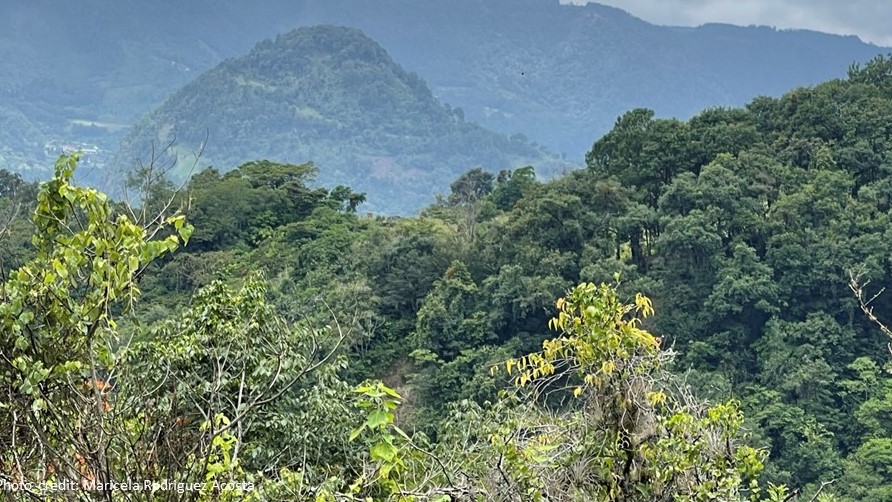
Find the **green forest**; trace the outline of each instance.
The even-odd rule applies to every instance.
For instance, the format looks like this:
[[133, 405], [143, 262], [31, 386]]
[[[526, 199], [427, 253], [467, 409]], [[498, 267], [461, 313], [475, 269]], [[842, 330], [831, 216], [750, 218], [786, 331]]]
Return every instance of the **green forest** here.
[[[60, 157], [50, 181], [37, 185], [0, 170], [0, 486], [32, 487], [12, 493], [11, 500], [330, 501], [892, 501], [892, 330], [892, 297], [882, 287], [892, 284], [892, 62], [892, 55], [850, 67], [847, 78], [756, 100], [741, 108], [708, 109], [686, 121], [656, 118], [652, 110], [626, 112], [586, 155], [587, 167], [548, 181], [537, 178], [536, 166], [493, 172], [475, 167], [452, 180], [447, 194], [414, 217], [375, 216], [362, 211], [367, 196], [349, 187], [319, 188], [316, 166], [258, 159], [227, 170], [203, 169], [180, 190], [150, 163], [130, 176], [127, 204], [72, 182], [78, 155]], [[143, 489], [96, 490], [129, 480], [155, 480]], [[39, 484], [66, 482], [72, 487], [62, 500]]]

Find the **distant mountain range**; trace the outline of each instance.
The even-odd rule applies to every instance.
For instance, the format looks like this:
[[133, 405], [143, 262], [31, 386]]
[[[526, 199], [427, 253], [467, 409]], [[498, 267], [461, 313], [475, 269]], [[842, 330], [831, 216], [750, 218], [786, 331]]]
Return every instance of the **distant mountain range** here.
[[427, 81], [435, 97], [454, 108], [468, 120], [509, 135], [521, 134], [576, 162], [597, 138], [607, 131], [620, 113], [635, 107], [650, 107], [660, 116], [688, 117], [705, 107], [741, 105], [757, 95], [777, 95], [792, 88], [843, 76], [851, 63], [865, 61], [887, 50], [847, 37], [804, 31], [778, 31], [771, 28], [708, 25], [697, 28], [657, 27], [612, 7], [562, 5], [554, 0], [272, 0], [253, 2], [241, 0], [80, 0], [72, 3], [53, 0], [11, 0], [0, 3], [0, 145], [0, 163], [24, 171], [46, 163], [47, 143], [89, 143], [111, 151], [122, 136], [120, 129], [161, 103], [165, 97], [224, 60], [247, 53], [258, 41], [304, 26], [335, 24], [358, 28], [382, 45], [405, 69]]
[[[410, 213], [434, 201], [434, 196], [466, 169], [482, 164], [494, 170], [532, 164], [545, 168], [559, 168], [562, 162], [519, 138], [512, 139], [463, 120], [461, 113], [444, 106], [435, 99], [423, 80], [399, 67], [381, 46], [353, 28], [321, 26], [299, 29], [257, 45], [248, 55], [221, 63], [182, 88], [135, 126], [123, 143], [117, 164], [123, 166], [151, 155], [151, 150], [173, 143], [178, 159], [204, 147], [200, 163], [229, 168], [254, 159], [266, 158], [291, 163], [315, 162], [320, 166], [319, 181], [327, 185], [345, 184], [368, 194], [368, 208], [381, 213]], [[180, 178], [191, 163], [178, 162]]]

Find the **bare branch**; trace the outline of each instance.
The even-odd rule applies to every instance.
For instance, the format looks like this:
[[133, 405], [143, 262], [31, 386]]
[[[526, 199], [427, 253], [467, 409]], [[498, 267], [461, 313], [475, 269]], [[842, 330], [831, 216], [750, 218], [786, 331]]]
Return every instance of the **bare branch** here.
[[815, 502], [818, 498], [819, 496], [826, 487], [831, 485], [836, 482], [836, 479], [832, 479], [834, 480], [822, 482], [821, 486], [819, 488], [813, 496], [809, 501], [810, 502]]
[[889, 339], [888, 348], [892, 355], [892, 330], [877, 317], [874, 313], [874, 308], [870, 305], [884, 292], [885, 288], [883, 288], [877, 293], [873, 295], [868, 299], [863, 289], [868, 285], [870, 281], [861, 282], [864, 275], [863, 269], [856, 272], [849, 272], [850, 278], [849, 286], [855, 297], [858, 302], [860, 308], [870, 321], [877, 325], [882, 333]]

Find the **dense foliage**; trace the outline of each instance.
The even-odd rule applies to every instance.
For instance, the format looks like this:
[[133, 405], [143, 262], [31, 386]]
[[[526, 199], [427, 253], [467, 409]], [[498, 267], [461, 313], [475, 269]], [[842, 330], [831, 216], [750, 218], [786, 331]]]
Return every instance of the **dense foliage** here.
[[[416, 218], [363, 218], [325, 205], [270, 230], [261, 241], [246, 235], [204, 252], [194, 248], [163, 264], [151, 281], [183, 277], [181, 296], [214, 277], [237, 277], [258, 266], [269, 272], [274, 300], [296, 319], [311, 316], [325, 305], [356, 318], [361, 328], [350, 346], [354, 361], [346, 378], [381, 377], [405, 396], [402, 418], [436, 437], [452, 401], [494, 402], [501, 387], [488, 372], [489, 365], [536, 349], [548, 333], [543, 329], [553, 312], [552, 301], [575, 283], [608, 281], [621, 272], [620, 294], [643, 291], [653, 297], [658, 314], [647, 325], [680, 354], [673, 367], [705, 396], [739, 399], [758, 444], [770, 449], [766, 477], [813, 494], [826, 482], [822, 495], [834, 493], [860, 500], [881, 500], [890, 483], [883, 445], [887, 439], [882, 416], [889, 381], [882, 335], [863, 317], [849, 290], [849, 273], [860, 273], [875, 284], [892, 283], [886, 243], [890, 225], [889, 164], [892, 63], [883, 57], [851, 70], [848, 79], [796, 90], [778, 99], [758, 98], [743, 109], [709, 109], [687, 122], [656, 119], [645, 109], [624, 114], [610, 133], [596, 142], [588, 156], [589, 168], [546, 183], [536, 181], [531, 167], [493, 176], [475, 169], [455, 180], [451, 194]], [[202, 207], [226, 196], [201, 188], [199, 176], [192, 184], [193, 210], [198, 218]], [[153, 285], [150, 295], [174, 305], [172, 290]], [[880, 296], [873, 304], [879, 317], [890, 317], [888, 298]]]
[[[60, 157], [52, 180], [41, 185], [33, 215], [35, 252], [0, 285], [2, 338], [0, 424], [0, 490], [16, 498], [83, 500], [435, 500], [524, 501], [528, 500], [695, 501], [747, 497], [759, 501], [763, 451], [739, 444], [742, 417], [733, 401], [708, 408], [693, 401], [686, 386], [661, 369], [673, 354], [660, 350], [660, 340], [637, 326], [653, 312], [650, 300], [638, 294], [632, 304], [624, 304], [610, 285], [581, 284], [557, 302], [558, 315], [549, 323], [561, 335], [542, 344], [542, 350], [503, 363], [508, 376], [516, 373], [514, 392], [503, 391], [497, 401], [455, 405], [433, 442], [422, 432], [407, 434], [395, 421], [401, 395], [377, 380], [350, 388], [339, 375], [348, 363], [339, 348], [353, 339], [336, 317], [321, 329], [312, 328], [312, 319], [290, 323], [269, 303], [264, 279], [252, 273], [237, 290], [217, 280], [197, 291], [188, 307], [148, 327], [118, 324], [132, 317], [146, 266], [188, 242], [194, 230], [182, 214], [156, 218], [147, 226], [139, 225], [131, 208], [110, 203], [104, 194], [70, 184], [78, 157]], [[307, 166], [243, 165], [238, 172], [258, 186], [286, 187], [297, 193]], [[781, 501], [786, 488], [771, 486], [764, 500]]]
[[[868, 299], [892, 278], [887, 242], [892, 228], [892, 126], [892, 57], [851, 68], [847, 79], [793, 91], [778, 99], [758, 98], [742, 109], [709, 109], [687, 121], [656, 119], [650, 110], [630, 110], [588, 152], [588, 168], [548, 182], [537, 181], [532, 167], [492, 174], [476, 168], [454, 179], [450, 193], [415, 218], [359, 216], [362, 196], [344, 187], [328, 190], [311, 188], [312, 166], [255, 161], [224, 174], [212, 169], [197, 174], [180, 194], [164, 183], [153, 186], [145, 207], [181, 207], [194, 232], [179, 215], [153, 220], [166, 228], [145, 234], [127, 209], [68, 183], [68, 162], [37, 197], [35, 249], [23, 244], [22, 217], [12, 218], [2, 255], [18, 268], [4, 278], [3, 355], [4, 408], [0, 408], [3, 462], [24, 475], [43, 475], [41, 450], [28, 449], [15, 433], [32, 435], [59, 472], [110, 479], [139, 471], [174, 479], [251, 481], [257, 500], [618, 500], [892, 500], [889, 354], [883, 334], [851, 294], [851, 276], [858, 278]], [[29, 185], [4, 175], [2, 214], [15, 214]], [[892, 319], [890, 297], [880, 294], [867, 309], [879, 319]], [[72, 340], [71, 352], [50, 342], [56, 332]], [[170, 431], [169, 447], [152, 448], [159, 431]], [[202, 497], [238, 497], [208, 488]], [[167, 252], [188, 237], [189, 244], [172, 255]], [[129, 310], [138, 285], [142, 301]], [[98, 382], [113, 382], [107, 398]]]

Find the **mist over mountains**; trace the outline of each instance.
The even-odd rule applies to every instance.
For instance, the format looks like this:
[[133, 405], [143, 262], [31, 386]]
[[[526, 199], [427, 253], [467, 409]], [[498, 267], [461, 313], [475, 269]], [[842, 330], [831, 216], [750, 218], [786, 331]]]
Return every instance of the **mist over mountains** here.
[[[172, 144], [176, 159], [188, 160], [190, 153], [203, 149], [198, 162], [228, 169], [260, 157], [298, 164], [311, 161], [320, 166], [318, 181], [329, 187], [342, 183], [367, 194], [369, 211], [408, 214], [422, 208], [470, 166], [483, 165], [495, 170], [533, 164], [548, 176], [559, 173], [562, 162], [519, 137], [510, 138], [465, 121], [461, 113], [437, 102], [423, 80], [398, 66], [382, 47], [356, 29], [330, 26], [299, 29], [258, 44], [248, 55], [223, 62], [182, 88], [135, 126], [125, 140], [114, 165], [123, 166], [151, 156], [153, 147]], [[179, 162], [172, 177], [179, 181], [189, 175], [190, 161]], [[158, 162], [172, 162], [165, 157]]]
[[519, 135], [577, 163], [596, 138], [607, 132], [619, 115], [634, 107], [650, 107], [660, 116], [688, 117], [705, 107], [741, 105], [758, 95], [779, 95], [788, 89], [843, 76], [850, 63], [863, 62], [885, 50], [857, 39], [806, 31], [778, 31], [771, 28], [708, 25], [693, 29], [651, 25], [619, 9], [593, 4], [579, 6], [539, 0], [374, 1], [343, 0], [189, 1], [86, 0], [74, 3], [14, 0], [0, 5], [0, 144], [0, 164], [38, 177], [58, 145], [96, 145], [107, 152], [96, 163], [107, 165], [126, 127], [205, 71], [228, 58], [243, 56], [258, 42], [306, 25], [333, 24], [358, 28], [384, 48], [400, 66], [426, 80], [435, 98], [457, 110], [465, 119], [504, 134]]

